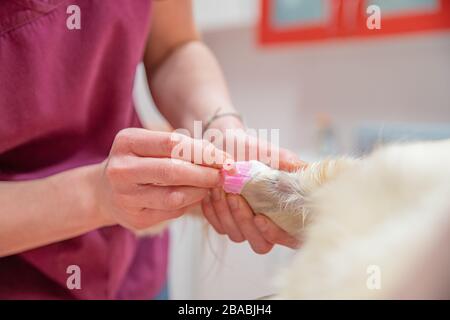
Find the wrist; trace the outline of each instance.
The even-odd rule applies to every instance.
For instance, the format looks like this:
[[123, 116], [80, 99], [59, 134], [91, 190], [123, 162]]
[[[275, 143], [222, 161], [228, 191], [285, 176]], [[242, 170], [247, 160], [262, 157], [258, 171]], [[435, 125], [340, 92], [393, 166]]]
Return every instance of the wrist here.
[[208, 127], [208, 129], [216, 129], [221, 131], [224, 132], [228, 129], [245, 129], [245, 125], [244, 125], [242, 120], [240, 117], [231, 115], [224, 115], [223, 117], [217, 118], [212, 121], [211, 122]]
[[84, 173], [82, 179], [82, 188], [84, 191], [81, 196], [81, 202], [85, 212], [89, 212], [89, 219], [93, 225], [94, 225], [98, 228], [108, 226], [115, 224], [114, 221], [106, 208], [107, 206], [101, 204], [105, 204], [105, 196], [103, 190], [105, 190], [103, 175], [104, 162], [101, 163], [85, 167]]

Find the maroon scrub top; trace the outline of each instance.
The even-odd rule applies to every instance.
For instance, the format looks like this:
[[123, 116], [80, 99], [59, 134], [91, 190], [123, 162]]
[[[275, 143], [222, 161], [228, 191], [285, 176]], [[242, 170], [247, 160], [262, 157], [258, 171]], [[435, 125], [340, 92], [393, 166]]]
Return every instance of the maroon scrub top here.
[[[132, 90], [136, 67], [142, 58], [149, 29], [151, 6], [151, 0], [1, 0], [0, 5], [0, 181], [13, 181], [38, 179], [73, 168], [100, 162], [107, 157], [115, 135], [122, 128], [140, 126], [132, 102]], [[93, 231], [75, 238], [0, 259], [0, 299], [148, 299], [154, 297], [163, 287], [166, 277], [168, 237], [166, 233], [152, 238], [139, 238], [119, 225]], [[66, 283], [68, 276], [67, 267], [75, 264], [81, 269], [81, 289], [68, 289]], [[70, 5], [77, 5], [80, 10], [80, 29], [68, 29], [66, 19], [75, 19]]]

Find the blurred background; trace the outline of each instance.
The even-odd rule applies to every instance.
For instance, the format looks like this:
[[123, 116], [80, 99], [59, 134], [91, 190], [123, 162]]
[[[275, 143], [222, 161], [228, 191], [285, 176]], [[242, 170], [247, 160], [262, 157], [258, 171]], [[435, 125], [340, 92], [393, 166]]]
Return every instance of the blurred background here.
[[[250, 128], [280, 129], [280, 145], [298, 152], [300, 157], [308, 161], [335, 154], [364, 154], [380, 143], [421, 139], [437, 139], [450, 137], [450, 0], [193, 0], [195, 4], [195, 16], [204, 41], [215, 54], [225, 74], [234, 103]], [[283, 248], [277, 248], [267, 256], [258, 256], [251, 251], [247, 244], [233, 244], [210, 231], [206, 237], [202, 220], [185, 217], [172, 224], [171, 262], [170, 271], [170, 297], [176, 299], [252, 299], [273, 293], [273, 275], [288, 262], [294, 252]], [[144, 68], [140, 66], [137, 72], [134, 95], [141, 117], [147, 123], [164, 122], [154, 107], [145, 80]], [[365, 11], [371, 5], [377, 5], [381, 15], [381, 29], [369, 29], [366, 21], [374, 13]]]

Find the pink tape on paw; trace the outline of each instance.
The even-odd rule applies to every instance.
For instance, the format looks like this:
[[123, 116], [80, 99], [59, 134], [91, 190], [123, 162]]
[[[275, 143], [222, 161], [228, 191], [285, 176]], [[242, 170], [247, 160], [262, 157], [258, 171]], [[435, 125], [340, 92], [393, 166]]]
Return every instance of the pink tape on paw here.
[[224, 179], [223, 186], [224, 191], [228, 193], [240, 194], [242, 190], [245, 185], [251, 178], [251, 172], [252, 162], [236, 162], [234, 166], [236, 167], [232, 175], [229, 170], [222, 170], [222, 174]]

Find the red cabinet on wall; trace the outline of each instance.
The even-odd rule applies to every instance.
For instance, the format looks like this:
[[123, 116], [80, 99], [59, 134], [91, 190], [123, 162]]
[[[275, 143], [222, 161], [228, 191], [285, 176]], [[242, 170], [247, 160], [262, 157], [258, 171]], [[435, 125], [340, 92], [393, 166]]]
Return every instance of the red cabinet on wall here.
[[[261, 16], [259, 29], [260, 41], [264, 44], [289, 43], [322, 40], [334, 38], [367, 37], [436, 30], [450, 29], [450, 0], [261, 0]], [[380, 29], [369, 29], [366, 23], [370, 14], [366, 10], [370, 5], [375, 5], [380, 9], [381, 17]]]

